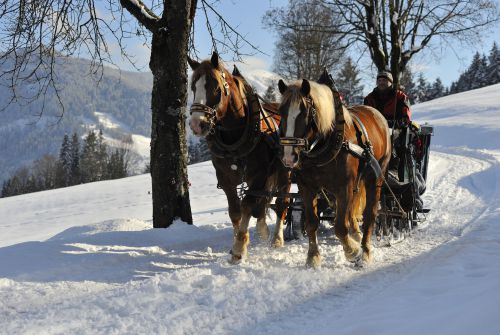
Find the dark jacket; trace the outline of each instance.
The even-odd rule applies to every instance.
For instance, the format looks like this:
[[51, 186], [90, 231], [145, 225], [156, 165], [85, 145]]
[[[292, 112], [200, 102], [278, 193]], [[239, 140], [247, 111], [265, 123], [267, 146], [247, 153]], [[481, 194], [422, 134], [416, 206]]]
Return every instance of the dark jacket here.
[[409, 105], [409, 100], [407, 95], [403, 92], [398, 89], [396, 93], [394, 87], [386, 92], [382, 92], [376, 87], [369, 95], [365, 97], [364, 104], [375, 108], [383, 114], [387, 120], [394, 120], [395, 104], [397, 100], [395, 120], [405, 119], [405, 121], [411, 121], [411, 113]]

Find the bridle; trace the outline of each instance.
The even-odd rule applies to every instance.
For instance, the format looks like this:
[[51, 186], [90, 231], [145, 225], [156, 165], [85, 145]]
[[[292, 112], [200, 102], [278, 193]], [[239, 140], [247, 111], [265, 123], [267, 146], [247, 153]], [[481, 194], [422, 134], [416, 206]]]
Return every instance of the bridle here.
[[[195, 113], [203, 113], [210, 125], [209, 128], [209, 133], [213, 135], [215, 131], [215, 127], [217, 119], [217, 111], [222, 100], [222, 96], [218, 103], [217, 103], [211, 107], [207, 105], [199, 103], [192, 103], [190, 110], [190, 117]], [[225, 95], [229, 97], [230, 94], [229, 85], [226, 80], [226, 76], [223, 69], [220, 70], [221, 73], [222, 81]]]
[[283, 147], [292, 147], [292, 149], [297, 149], [299, 157], [301, 153], [308, 154], [317, 144], [320, 140], [320, 136], [316, 136], [316, 137], [309, 146], [309, 140], [306, 137], [312, 128], [315, 127], [318, 129], [317, 120], [317, 111], [315, 107], [314, 102], [311, 97], [305, 97], [304, 100], [306, 104], [307, 111], [307, 115], [306, 117], [308, 120], [304, 133], [304, 137], [280, 137], [280, 145]]

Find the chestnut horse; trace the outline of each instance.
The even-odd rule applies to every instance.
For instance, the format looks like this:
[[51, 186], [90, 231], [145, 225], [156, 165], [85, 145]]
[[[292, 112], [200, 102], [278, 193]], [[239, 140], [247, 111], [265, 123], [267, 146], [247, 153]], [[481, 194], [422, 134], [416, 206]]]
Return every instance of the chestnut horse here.
[[[251, 88], [241, 76], [233, 75], [226, 70], [215, 52], [211, 58], [200, 63], [190, 59], [188, 60], [193, 72], [191, 80], [191, 87], [194, 97], [190, 112], [190, 127], [195, 135], [206, 137], [212, 156], [212, 163], [215, 168], [218, 185], [225, 193], [227, 198], [229, 214], [234, 230], [234, 238], [230, 262], [234, 264], [240, 262], [246, 255], [249, 242], [249, 223], [251, 216], [258, 218], [256, 229], [261, 240], [268, 240], [269, 230], [266, 223], [266, 212], [271, 200], [270, 194], [280, 190], [288, 192], [288, 174], [279, 157], [278, 126], [270, 117], [267, 123], [272, 128], [265, 131], [261, 129], [262, 120], [259, 103]], [[276, 204], [277, 220], [272, 243], [275, 247], [283, 247], [283, 222], [286, 215], [287, 199], [277, 199]], [[238, 186], [244, 182], [247, 184], [248, 189], [241, 201], [238, 195]], [[274, 107], [277, 112], [277, 104]]]
[[[280, 79], [278, 87], [283, 97], [279, 109], [282, 119], [280, 126], [281, 143], [283, 147], [283, 161], [286, 166], [294, 170], [299, 190], [304, 202], [307, 234], [309, 239], [307, 266], [318, 267], [321, 261], [317, 238], [319, 221], [317, 213], [317, 194], [322, 190], [334, 195], [336, 202], [336, 211], [335, 233], [342, 245], [347, 259], [360, 265], [370, 261], [371, 238], [378, 207], [383, 179], [390, 158], [391, 150], [390, 135], [386, 119], [375, 109], [367, 106], [356, 106], [346, 109], [329, 86], [305, 80], [296, 82], [288, 86]], [[362, 209], [363, 233], [362, 240], [355, 220]]]

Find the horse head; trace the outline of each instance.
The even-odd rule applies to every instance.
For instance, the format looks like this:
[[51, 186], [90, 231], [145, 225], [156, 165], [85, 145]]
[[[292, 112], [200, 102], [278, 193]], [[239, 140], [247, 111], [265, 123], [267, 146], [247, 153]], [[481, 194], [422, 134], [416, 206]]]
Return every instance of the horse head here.
[[325, 85], [321, 85], [304, 79], [287, 86], [281, 79], [278, 84], [280, 93], [282, 94], [282, 101], [279, 108], [279, 112], [281, 116], [280, 131], [280, 143], [283, 148], [283, 153], [282, 160], [285, 166], [289, 168], [297, 168], [299, 164], [300, 152], [310, 150], [310, 145], [318, 136], [322, 136], [331, 131], [334, 120], [333, 97], [332, 93], [329, 87]]
[[243, 85], [225, 69], [219, 58], [218, 54], [214, 52], [210, 60], [199, 62], [188, 58], [188, 62], [193, 71], [191, 79], [191, 88], [194, 97], [190, 112], [190, 126], [193, 132], [197, 136], [205, 136], [212, 131], [217, 123], [226, 127], [241, 123], [245, 116], [245, 97]]

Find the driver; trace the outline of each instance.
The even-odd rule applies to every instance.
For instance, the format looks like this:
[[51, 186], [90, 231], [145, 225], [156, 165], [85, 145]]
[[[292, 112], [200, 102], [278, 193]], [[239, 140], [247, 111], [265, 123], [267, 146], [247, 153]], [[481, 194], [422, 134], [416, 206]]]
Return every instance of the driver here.
[[382, 71], [377, 74], [377, 79], [376, 83], [377, 85], [372, 92], [365, 97], [364, 104], [375, 108], [384, 115], [385, 118], [389, 121], [399, 121], [404, 124], [408, 125], [410, 122], [411, 113], [410, 109], [408, 96], [401, 90], [396, 90], [393, 86], [393, 77], [391, 73], [387, 71]]

